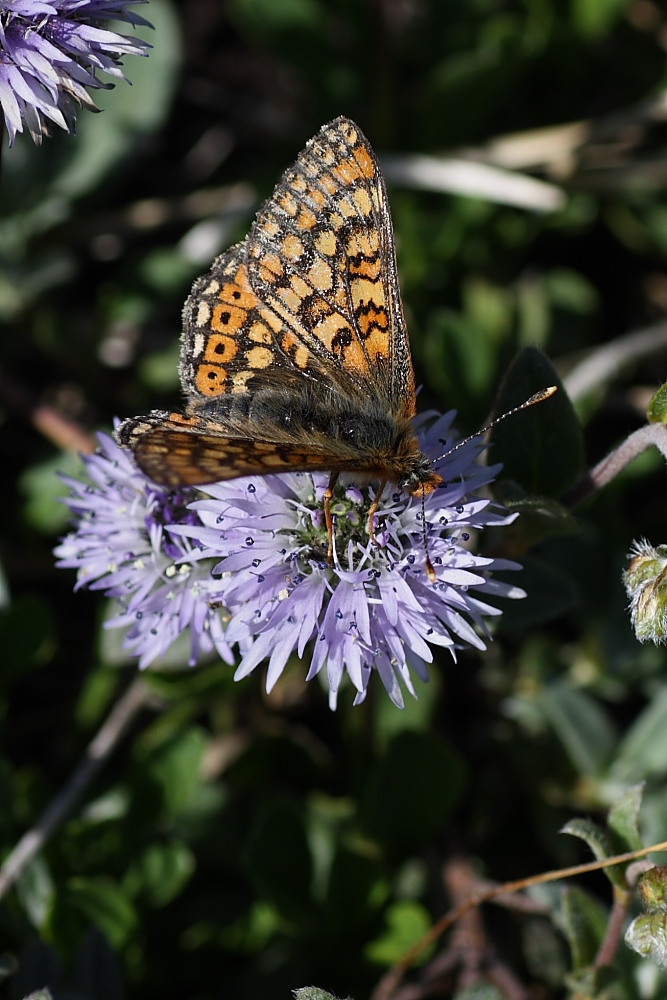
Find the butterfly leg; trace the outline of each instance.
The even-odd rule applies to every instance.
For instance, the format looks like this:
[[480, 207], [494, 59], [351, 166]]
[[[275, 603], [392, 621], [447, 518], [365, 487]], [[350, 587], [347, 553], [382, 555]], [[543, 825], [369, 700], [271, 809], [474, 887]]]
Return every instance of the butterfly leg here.
[[367, 528], [369, 537], [374, 543], [379, 544], [377, 541], [374, 530], [374, 519], [378, 509], [381, 498], [388, 481], [386, 479], [381, 482], [376, 493], [375, 498], [369, 510]]
[[333, 565], [333, 546], [334, 542], [333, 529], [333, 518], [331, 512], [331, 502], [334, 490], [339, 474], [337, 473], [332, 473], [326, 490], [324, 496], [324, 510], [325, 520], [328, 536], [328, 548], [327, 561], [329, 565]]

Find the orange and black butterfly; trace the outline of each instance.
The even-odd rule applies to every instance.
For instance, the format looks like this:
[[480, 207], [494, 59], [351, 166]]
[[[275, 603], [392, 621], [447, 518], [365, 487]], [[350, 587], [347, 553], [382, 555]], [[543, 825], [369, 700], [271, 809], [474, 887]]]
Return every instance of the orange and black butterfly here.
[[187, 399], [186, 414], [158, 411], [124, 421], [118, 432], [120, 443], [131, 448], [141, 469], [157, 483], [174, 486], [200, 485], [252, 474], [324, 470], [332, 473], [324, 505], [332, 555], [331, 494], [339, 473], [348, 472], [380, 483], [369, 519], [369, 531], [384, 485], [389, 481], [412, 496], [425, 497], [443, 482], [421, 449], [411, 423], [415, 412], [415, 382], [397, 275], [392, 224], [385, 186], [375, 154], [357, 125], [342, 116], [323, 127], [300, 154], [256, 216], [247, 238], [218, 257], [207, 274], [196, 281], [184, 308], [180, 376]]

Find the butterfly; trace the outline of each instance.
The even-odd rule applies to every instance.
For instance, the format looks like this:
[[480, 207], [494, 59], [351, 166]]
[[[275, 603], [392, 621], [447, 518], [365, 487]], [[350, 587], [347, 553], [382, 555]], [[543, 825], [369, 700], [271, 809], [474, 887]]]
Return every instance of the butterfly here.
[[200, 485], [248, 475], [303, 471], [330, 471], [324, 506], [331, 563], [333, 550], [332, 494], [341, 472], [380, 483], [367, 521], [370, 537], [380, 499], [387, 482], [421, 501], [443, 482], [421, 448], [412, 425], [416, 400], [414, 375], [398, 280], [392, 222], [384, 181], [375, 154], [357, 124], [344, 116], [324, 125], [307, 144], [260, 209], [245, 240], [217, 257], [208, 273], [196, 280], [184, 310], [179, 376], [187, 401], [185, 413], [158, 411], [123, 421], [118, 430], [119, 443], [131, 449], [141, 470], [155, 482], [169, 486]]

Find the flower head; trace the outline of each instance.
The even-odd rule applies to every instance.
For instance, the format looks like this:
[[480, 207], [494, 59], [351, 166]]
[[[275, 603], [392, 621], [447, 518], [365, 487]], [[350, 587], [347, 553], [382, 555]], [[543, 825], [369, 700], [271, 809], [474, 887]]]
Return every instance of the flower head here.
[[623, 575], [623, 580], [630, 603], [631, 622], [637, 638], [640, 642], [650, 641], [659, 644], [667, 642], [667, 545], [652, 546], [645, 539], [634, 543], [630, 553], [631, 560]]
[[[204, 526], [185, 525], [172, 531], [197, 543], [201, 557], [218, 556], [219, 598], [231, 616], [226, 631], [226, 641], [247, 647], [234, 677], [241, 678], [268, 659], [267, 687], [270, 691], [293, 653], [302, 658], [312, 639], [312, 655], [307, 679], [325, 671], [333, 707], [345, 676], [356, 690], [355, 704], [364, 699], [372, 672], [376, 670], [394, 703], [403, 706], [402, 686], [415, 695], [411, 672], [427, 681], [433, 646], [443, 646], [455, 659], [458, 648], [466, 645], [484, 649], [487, 632], [483, 617], [501, 613], [487, 602], [487, 596], [524, 596], [522, 591], [491, 579], [492, 570], [519, 568], [516, 564], [475, 555], [468, 546], [472, 531], [491, 525], [507, 524], [515, 518], [474, 493], [492, 480], [499, 467], [482, 467], [475, 460], [482, 446], [474, 440], [448, 456], [444, 463], [445, 485], [424, 499], [428, 553], [436, 572], [436, 583], [429, 582], [420, 499], [386, 491], [380, 502], [375, 532], [378, 544], [368, 537], [366, 522], [369, 501], [356, 486], [338, 492], [333, 503], [336, 547], [333, 566], [327, 565], [327, 533], [321, 506], [328, 476], [300, 473], [243, 478], [202, 488], [210, 497], [192, 504]], [[437, 456], [451, 444], [451, 414], [437, 420], [422, 438], [425, 453]]]
[[[158, 488], [136, 466], [130, 454], [101, 433], [99, 454], [84, 457], [90, 483], [67, 478], [73, 495], [66, 501], [79, 523], [55, 550], [60, 566], [78, 569], [77, 586], [103, 590], [120, 601], [120, 613], [106, 625], [128, 628], [124, 645], [145, 666], [164, 654], [181, 632], [190, 633], [191, 664], [214, 649], [228, 662], [233, 662], [230, 647], [237, 644], [241, 658], [234, 677], [239, 680], [267, 660], [267, 690], [274, 686], [292, 654], [311, 657], [307, 679], [326, 674], [332, 708], [346, 677], [356, 690], [355, 704], [364, 700], [372, 672], [377, 672], [395, 705], [403, 706], [403, 687], [415, 696], [413, 673], [425, 681], [435, 645], [446, 648], [454, 659], [462, 646], [485, 649], [486, 617], [501, 613], [486, 600], [497, 595], [523, 597], [523, 591], [492, 579], [492, 571], [520, 568], [515, 563], [478, 556], [470, 549], [471, 533], [490, 525], [505, 525], [515, 518], [475, 493], [490, 482], [500, 467], [485, 467], [476, 462], [482, 444], [472, 440], [434, 464], [446, 479], [442, 486], [423, 500], [386, 490], [380, 500], [373, 539], [368, 536], [367, 518], [374, 491], [342, 486], [334, 496], [335, 542], [333, 565], [327, 562], [328, 535], [322, 510], [328, 475], [299, 473], [241, 478], [195, 490]], [[451, 414], [438, 418], [422, 436], [424, 453], [436, 456], [452, 445]], [[218, 607], [224, 606], [227, 623], [224, 632]], [[437, 578], [432, 582], [427, 567], [430, 558]]]
[[139, 658], [142, 668], [162, 656], [181, 633], [189, 633], [191, 666], [201, 655], [215, 650], [230, 664], [234, 660], [225, 639], [219, 612], [212, 605], [218, 587], [204, 561], [194, 558], [193, 546], [187, 538], [171, 535], [170, 525], [198, 523], [198, 515], [187, 507], [197, 495], [191, 489], [169, 490], [156, 486], [139, 470], [130, 455], [105, 434], [99, 434], [100, 452], [83, 457], [89, 482], [63, 477], [73, 494], [65, 501], [77, 520], [76, 530], [64, 538], [55, 550], [59, 566], [77, 569], [77, 587], [104, 591], [119, 602], [119, 612], [106, 626], [127, 628], [123, 647]]
[[139, 39], [133, 39], [100, 26], [100, 22], [110, 19], [123, 20], [133, 25], [148, 25], [147, 20], [126, 8], [146, 0], [7, 0], [0, 9], [0, 106], [3, 111], [11, 146], [18, 131], [22, 133], [25, 123], [36, 145], [48, 131], [49, 122], [69, 131], [73, 130], [75, 118], [73, 101], [91, 110], [98, 110], [85, 88], [109, 88], [112, 84], [101, 82], [96, 75], [99, 70], [124, 80], [120, 60], [126, 54], [145, 55], [149, 44]]

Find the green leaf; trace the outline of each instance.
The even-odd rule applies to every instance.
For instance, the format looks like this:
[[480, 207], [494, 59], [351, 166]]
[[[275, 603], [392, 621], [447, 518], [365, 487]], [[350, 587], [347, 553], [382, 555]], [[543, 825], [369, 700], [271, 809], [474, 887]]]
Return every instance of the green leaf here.
[[574, 971], [581, 971], [591, 965], [594, 960], [607, 928], [608, 915], [604, 908], [586, 893], [577, 888], [567, 888], [564, 893], [560, 916], [560, 922], [571, 949]]
[[197, 727], [191, 726], [184, 731], [174, 735], [152, 751], [146, 762], [146, 773], [150, 780], [158, 786], [161, 792], [163, 806], [167, 812], [176, 815], [182, 811], [192, 799], [201, 782], [201, 770], [202, 760], [207, 741], [204, 732]]
[[652, 775], [665, 775], [667, 771], [667, 689], [663, 688], [651, 701], [628, 730], [618, 747], [610, 774], [612, 780], [624, 783], [641, 780]]
[[23, 871], [17, 883], [17, 892], [20, 900], [33, 926], [39, 929], [42, 928], [53, 906], [56, 890], [51, 873], [43, 857], [39, 854]]
[[657, 423], [667, 423], [667, 382], [663, 384], [652, 397], [647, 408], [647, 417], [650, 422]]
[[389, 893], [389, 887], [378, 859], [352, 849], [346, 844], [338, 845], [329, 871], [326, 888], [326, 894], [323, 900], [323, 926], [337, 935], [347, 936], [352, 928], [363, 928], [373, 917]]
[[517, 483], [503, 479], [496, 484], [494, 491], [494, 498], [509, 510], [519, 512], [520, 518], [509, 528], [503, 528], [505, 532], [509, 531], [514, 543], [518, 543], [522, 549], [529, 549], [547, 537], [572, 535], [580, 531], [580, 526], [577, 520], [564, 505], [551, 498], [526, 494]]
[[606, 33], [611, 31], [615, 22], [620, 18], [627, 7], [626, 0], [575, 0], [572, 6], [572, 16], [575, 29], [586, 39], [598, 38]]
[[70, 512], [62, 500], [70, 491], [59, 476], [62, 474], [81, 476], [81, 457], [73, 452], [62, 452], [40, 463], [31, 466], [20, 476], [19, 483], [20, 489], [25, 498], [24, 513], [27, 522], [35, 529], [45, 534], [64, 532], [70, 520]]
[[21, 596], [6, 608], [0, 609], [0, 649], [2, 649], [2, 671], [0, 677], [0, 690], [8, 688], [16, 678], [50, 661], [55, 651], [55, 630], [52, 610], [42, 597], [36, 594]]
[[504, 578], [522, 588], [526, 594], [525, 599], [518, 600], [494, 597], [494, 602], [504, 611], [499, 626], [503, 633], [521, 632], [552, 620], [581, 607], [581, 595], [574, 581], [568, 575], [546, 560], [533, 555], [520, 555], [521, 572], [509, 574]]
[[601, 775], [612, 760], [617, 744], [617, 735], [610, 717], [597, 702], [582, 690], [574, 689], [566, 681], [560, 681], [547, 686], [539, 699], [539, 705], [544, 715], [548, 719], [566, 751], [574, 767], [581, 776]]
[[[561, 832], [576, 836], [585, 841], [589, 846], [597, 859], [603, 860], [618, 852], [614, 848], [607, 832], [601, 829], [598, 825], [587, 819], [573, 819], [562, 827]], [[626, 865], [620, 864], [603, 869], [605, 875], [614, 886], [623, 892], [627, 892], [627, 882], [625, 876]]]
[[607, 821], [610, 829], [615, 834], [618, 841], [618, 853], [642, 849], [644, 845], [639, 830], [638, 821], [645, 786], [643, 782], [626, 789], [624, 793], [612, 806], [609, 812]]
[[[503, 477], [520, 484], [529, 494], [559, 497], [580, 478], [584, 465], [584, 454], [582, 433], [573, 407], [563, 389], [559, 387], [559, 391], [550, 398], [504, 420], [491, 430], [492, 460], [503, 462]], [[520, 353], [507, 371], [494, 404], [494, 414], [501, 415], [521, 404], [536, 392], [552, 385], [560, 386], [559, 377], [546, 356], [536, 348], [530, 347]]]
[[[386, 909], [385, 916], [387, 928], [384, 933], [366, 946], [365, 953], [370, 960], [379, 964], [390, 966], [399, 961], [401, 957], [427, 933], [431, 925], [430, 915], [422, 905], [413, 901], [404, 900], [393, 904]], [[429, 950], [425, 949], [422, 961], [428, 957]]]
[[562, 827], [560, 832], [575, 836], [585, 841], [591, 849], [597, 859], [602, 860], [608, 857], [612, 852], [608, 835], [601, 827], [587, 819], [576, 818], [569, 821]]
[[191, 877], [195, 869], [194, 853], [181, 841], [169, 841], [151, 844], [133, 863], [122, 885], [134, 896], [140, 893], [147, 898], [150, 905], [156, 908], [162, 907], [178, 896]]
[[118, 886], [107, 880], [78, 877], [69, 880], [66, 885], [66, 900], [72, 908], [79, 911], [84, 917], [106, 936], [114, 947], [119, 948], [126, 944], [132, 937], [136, 930], [138, 923], [137, 915], [125, 892]]
[[[392, 739], [382, 760], [378, 762], [370, 778], [362, 810], [366, 826], [388, 847], [400, 850], [419, 844], [440, 832], [459, 800], [466, 782], [465, 765], [455, 749], [439, 736], [403, 731]], [[438, 795], [433, 794], [433, 788], [438, 788]]]
[[77, 114], [77, 142], [71, 142], [71, 152], [65, 169], [55, 178], [54, 187], [59, 194], [71, 198], [77, 198], [101, 182], [106, 175], [136, 149], [137, 136], [148, 136], [162, 125], [170, 109], [181, 61], [181, 35], [174, 5], [166, 0], [151, 0], [150, 19], [156, 31], [140, 28], [139, 34], [153, 46], [146, 57], [128, 57], [125, 61], [126, 74], [131, 83], [118, 80], [112, 89], [95, 91], [94, 98], [102, 113], [94, 115], [81, 111]]
[[260, 893], [276, 907], [287, 919], [297, 921], [314, 919], [316, 912], [311, 892], [312, 872], [312, 861], [302, 815], [294, 804], [285, 800], [277, 800], [264, 805], [248, 835], [243, 861], [247, 874]]

